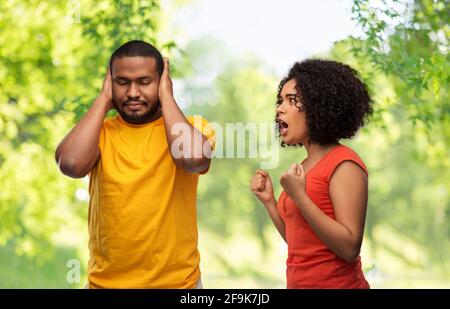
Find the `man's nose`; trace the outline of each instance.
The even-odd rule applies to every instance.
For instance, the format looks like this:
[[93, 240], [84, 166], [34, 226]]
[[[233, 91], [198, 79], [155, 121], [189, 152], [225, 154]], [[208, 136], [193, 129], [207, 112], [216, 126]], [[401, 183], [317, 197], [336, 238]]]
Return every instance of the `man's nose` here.
[[130, 98], [139, 98], [141, 94], [140, 93], [139, 87], [135, 84], [137, 83], [131, 83], [129, 89], [128, 87], [127, 96]]

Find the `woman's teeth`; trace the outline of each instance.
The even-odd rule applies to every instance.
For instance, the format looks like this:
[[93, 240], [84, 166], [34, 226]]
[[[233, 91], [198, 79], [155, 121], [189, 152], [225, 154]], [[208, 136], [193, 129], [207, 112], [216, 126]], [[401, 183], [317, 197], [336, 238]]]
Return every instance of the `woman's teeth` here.
[[283, 121], [282, 120], [278, 120], [279, 130], [281, 135], [285, 135], [287, 132], [288, 127], [287, 123], [286, 123]]

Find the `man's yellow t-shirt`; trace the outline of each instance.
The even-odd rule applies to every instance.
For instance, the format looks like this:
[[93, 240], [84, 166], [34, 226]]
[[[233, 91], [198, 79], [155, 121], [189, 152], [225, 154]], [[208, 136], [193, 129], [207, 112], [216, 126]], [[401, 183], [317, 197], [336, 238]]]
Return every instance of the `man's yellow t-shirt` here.
[[[200, 276], [196, 212], [196, 193], [199, 174], [191, 174], [176, 166], [172, 159], [166, 138], [163, 117], [150, 123], [139, 125], [128, 124], [118, 115], [112, 118], [105, 120], [101, 130], [99, 144], [101, 155], [99, 161], [91, 171], [89, 187], [90, 198], [89, 209], [89, 242], [90, 256], [88, 270], [89, 288], [194, 288]], [[213, 132], [205, 119], [198, 116], [187, 119], [209, 139], [213, 139]]]

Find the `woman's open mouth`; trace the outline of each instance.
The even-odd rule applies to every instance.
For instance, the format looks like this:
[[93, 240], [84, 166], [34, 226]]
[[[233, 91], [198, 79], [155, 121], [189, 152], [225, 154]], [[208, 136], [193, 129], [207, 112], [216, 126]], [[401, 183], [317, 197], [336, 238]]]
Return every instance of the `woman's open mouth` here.
[[282, 120], [278, 118], [277, 121], [279, 128], [280, 135], [282, 135], [282, 136], [286, 135], [288, 128], [288, 124]]

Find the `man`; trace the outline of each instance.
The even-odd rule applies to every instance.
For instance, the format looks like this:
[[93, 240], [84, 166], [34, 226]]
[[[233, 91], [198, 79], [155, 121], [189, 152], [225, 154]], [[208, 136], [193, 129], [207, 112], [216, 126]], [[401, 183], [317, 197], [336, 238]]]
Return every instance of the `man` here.
[[[206, 121], [200, 117], [200, 121], [187, 120], [178, 106], [173, 96], [172, 82], [169, 75], [169, 64], [153, 46], [142, 41], [130, 41], [119, 48], [112, 54], [109, 67], [100, 93], [87, 113], [59, 144], [55, 156], [61, 171], [66, 175], [75, 178], [90, 176], [89, 190], [90, 196], [89, 210], [90, 258], [88, 268], [88, 287], [93, 288], [190, 288], [201, 287], [199, 263], [200, 257], [197, 247], [196, 192], [199, 175], [209, 170], [213, 135]], [[120, 115], [104, 120], [106, 113], [114, 107]]]

